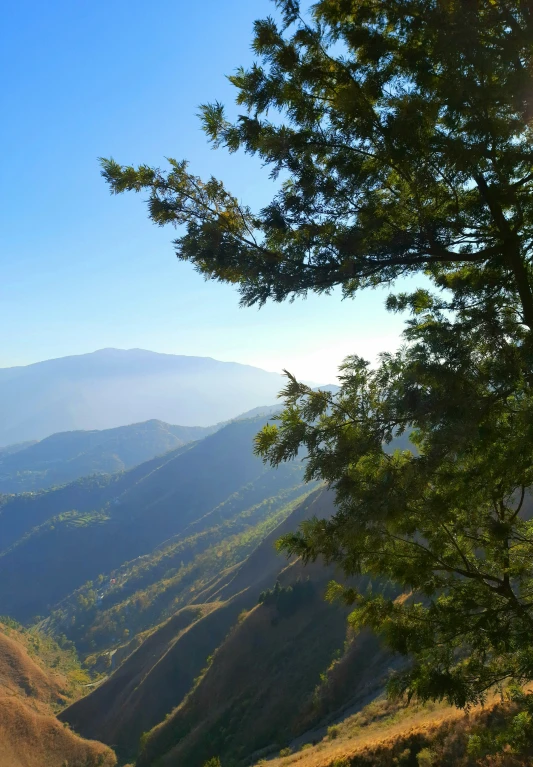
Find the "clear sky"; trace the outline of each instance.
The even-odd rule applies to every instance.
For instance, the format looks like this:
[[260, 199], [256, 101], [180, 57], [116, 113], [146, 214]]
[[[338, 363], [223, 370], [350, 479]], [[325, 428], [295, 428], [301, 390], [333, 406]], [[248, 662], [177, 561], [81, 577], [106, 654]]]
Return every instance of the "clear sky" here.
[[231, 106], [235, 92], [224, 76], [253, 61], [250, 46], [253, 19], [271, 14], [274, 6], [266, 0], [206, 0], [196, 3], [179, 0], [49, 0], [21, 0], [3, 5], [0, 53], [1, 89], [2, 202], [0, 212], [0, 368], [104, 348], [143, 348], [169, 353], [208, 356], [245, 363], [277, 371], [286, 367], [301, 377], [323, 383], [333, 380], [338, 363], [350, 352], [373, 358], [377, 351], [396, 347], [402, 321], [383, 310], [383, 292], [369, 292], [352, 301], [341, 301], [338, 295], [270, 305], [260, 310], [238, 308], [238, 293], [231, 287], [205, 282], [189, 265], [176, 261], [171, 242], [174, 230], [160, 229], [149, 223], [141, 195], [111, 197], [99, 173], [98, 156], [111, 156], [123, 163], [164, 164], [165, 156], [188, 159], [193, 173], [219, 176], [240, 199], [256, 207], [268, 201], [273, 188], [260, 164], [252, 158], [209, 148], [197, 119], [198, 104], [218, 99]]

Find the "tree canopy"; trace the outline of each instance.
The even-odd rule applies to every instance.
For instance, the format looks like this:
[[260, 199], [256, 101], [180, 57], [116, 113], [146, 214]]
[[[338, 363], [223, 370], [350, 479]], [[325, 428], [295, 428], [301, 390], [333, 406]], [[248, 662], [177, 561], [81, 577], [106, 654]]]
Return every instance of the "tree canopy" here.
[[475, 295], [505, 296], [519, 305], [522, 320], [533, 326], [533, 298], [527, 257], [531, 246], [533, 151], [530, 117], [533, 88], [533, 12], [527, 2], [432, 0], [321, 0], [305, 18], [295, 0], [280, 0], [281, 21], [256, 21], [253, 48], [260, 61], [230, 77], [243, 113], [231, 124], [221, 103], [202, 106], [203, 127], [214, 145], [256, 154], [269, 166], [273, 175], [287, 174], [274, 200], [261, 211], [252, 212], [213, 178], [205, 182], [188, 172], [187, 163], [170, 160], [170, 171], [122, 166], [112, 160], [103, 160], [103, 172], [113, 192], [149, 190], [149, 214], [156, 224], [186, 224], [175, 243], [178, 258], [191, 261], [204, 276], [239, 284], [244, 304], [262, 303], [312, 291], [325, 292], [339, 284], [347, 295], [419, 270], [429, 272], [440, 287], [464, 281], [476, 266]]
[[[533, 652], [530, 639], [533, 628], [533, 527], [529, 489], [533, 484], [533, 398], [521, 372], [521, 358], [509, 343], [483, 333], [460, 336], [452, 323], [433, 321], [428, 312], [418, 328], [410, 328], [411, 343], [396, 353], [383, 356], [376, 370], [358, 357], [343, 362], [340, 394], [313, 390], [291, 377], [285, 391], [286, 407], [278, 423], [266, 427], [256, 440], [258, 451], [274, 465], [295, 455], [302, 446], [307, 450], [306, 478], [323, 479], [336, 491], [337, 513], [329, 520], [311, 520], [279, 541], [280, 549], [310, 561], [320, 557], [341, 567], [347, 577], [368, 574], [386, 587], [364, 592], [336, 585], [330, 592], [355, 606], [350, 620], [355, 627], [372, 627], [392, 650], [415, 658], [407, 671], [392, 678], [390, 689], [427, 699], [444, 697], [461, 707], [482, 700], [490, 687], [510, 679], [522, 682], [533, 678]], [[394, 439], [409, 428], [412, 449], [394, 449]]]
[[[126, 166], [104, 159], [102, 172], [114, 193], [147, 190], [152, 221], [181, 227], [174, 245], [179, 259], [191, 261], [203, 276], [236, 284], [245, 305], [284, 300], [311, 291], [326, 293], [339, 284], [345, 296], [412, 274], [428, 277], [433, 287], [388, 297], [390, 310], [410, 312], [403, 349], [382, 357], [377, 369], [355, 356], [343, 362], [340, 393], [314, 392], [289, 376], [283, 413], [256, 438], [256, 450], [274, 465], [295, 456], [305, 446], [308, 478], [324, 480], [335, 492], [338, 510], [330, 521], [312, 520], [280, 543], [285, 551], [340, 564], [347, 576], [365, 573], [395, 586], [368, 593], [337, 587], [354, 607], [352, 623], [374, 627], [393, 650], [412, 656], [413, 664], [392, 682], [393, 689], [426, 698], [444, 697], [461, 706], [480, 700], [493, 684], [533, 679], [533, 652], [529, 643], [533, 624], [533, 536], [530, 491], [533, 481], [532, 386], [533, 276], [532, 269], [533, 201], [533, 7], [524, 0], [321, 0], [304, 14], [295, 0], [278, 0], [276, 17], [256, 22], [253, 43], [258, 62], [232, 76], [242, 114], [232, 123], [219, 103], [202, 106], [203, 127], [214, 145], [259, 156], [281, 182], [272, 203], [256, 213], [241, 203], [216, 178], [203, 181], [190, 173], [186, 162], [170, 161], [170, 170]], [[395, 450], [395, 438], [411, 433], [412, 449]]]

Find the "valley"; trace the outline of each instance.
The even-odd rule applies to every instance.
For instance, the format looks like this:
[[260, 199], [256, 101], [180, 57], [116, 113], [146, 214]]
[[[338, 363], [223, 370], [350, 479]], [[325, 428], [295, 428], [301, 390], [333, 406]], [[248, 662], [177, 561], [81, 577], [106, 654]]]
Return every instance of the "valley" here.
[[[404, 662], [383, 650], [379, 640], [369, 632], [354, 633], [347, 624], [349, 608], [324, 599], [329, 582], [343, 577], [333, 566], [285, 558], [276, 551], [276, 540], [310, 518], [328, 519], [334, 513], [333, 494], [317, 482], [304, 482], [305, 453], [273, 469], [253, 454], [253, 438], [275, 412], [274, 406], [255, 408], [233, 420], [210, 427], [174, 427], [156, 420], [102, 431], [61, 433], [27, 445], [7, 447], [0, 455], [4, 468], [12, 467], [11, 482], [33, 483], [34, 491], [4, 493], [0, 507], [0, 615], [8, 616], [0, 627], [0, 700], [17, 700], [0, 723], [0, 764], [32, 767], [135, 765], [139, 767], [202, 767], [217, 758], [223, 767], [269, 764], [275, 767], [346, 767], [375, 764], [421, 765], [417, 754], [442, 752], [445, 766], [450, 748], [461, 765], [473, 765], [467, 752], [468, 733], [480, 716], [504, 720], [507, 711], [476, 710], [471, 721], [445, 704], [424, 706], [385, 701], [384, 683]], [[408, 446], [406, 435], [386, 451]], [[68, 476], [73, 472], [74, 480], [51, 483], [52, 477]], [[366, 578], [355, 579], [362, 590], [372, 587]]]

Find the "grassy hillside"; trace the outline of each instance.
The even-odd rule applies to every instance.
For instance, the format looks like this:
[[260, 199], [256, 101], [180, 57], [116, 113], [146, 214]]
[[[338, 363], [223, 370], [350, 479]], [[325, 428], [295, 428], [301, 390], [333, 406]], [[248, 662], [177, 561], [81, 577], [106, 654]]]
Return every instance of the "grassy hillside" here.
[[[64, 711], [61, 717], [86, 737], [94, 737], [116, 745], [120, 752], [132, 757], [137, 749], [141, 733], [152, 728], [181, 703], [206, 665], [208, 659], [223, 642], [233, 627], [239, 625], [239, 616], [256, 607], [260, 593], [275, 583], [277, 576], [288, 567], [285, 559], [277, 555], [273, 543], [282, 532], [295, 526], [300, 520], [315, 514], [324, 516], [331, 512], [331, 495], [317, 491], [295, 507], [286, 519], [262, 541], [239, 567], [220, 572], [197, 596], [195, 602], [185, 609], [198, 611], [197, 617], [183, 630], [183, 617], [192, 613], [180, 611], [147, 638], [142, 645], [101, 685], [89, 695]], [[343, 616], [335, 625], [335, 638], [342, 644], [346, 625]], [[317, 609], [334, 610], [316, 599]], [[313, 688], [319, 681], [318, 673], [312, 681]], [[324, 669], [332, 658], [328, 657]]]
[[111, 767], [117, 763], [111, 750], [100, 743], [85, 740], [74, 734], [56, 719], [54, 712], [80, 695], [87, 680], [72, 651], [60, 647], [49, 638], [34, 631], [26, 631], [9, 620], [0, 623], [0, 765], [7, 767], [61, 767], [67, 764], [71, 767]]
[[57, 711], [85, 693], [85, 685], [90, 682], [90, 677], [80, 664], [72, 643], [66, 642], [61, 645], [49, 636], [33, 628], [26, 629], [8, 618], [0, 618], [0, 686], [3, 690], [32, 697]]
[[298, 723], [302, 705], [312, 697], [322, 674], [329, 666], [335, 654], [342, 649], [346, 630], [345, 612], [322, 600], [320, 579], [290, 583], [301, 568], [296, 567], [291, 577], [285, 576], [285, 586], [271, 603], [256, 606], [234, 626], [231, 632], [210, 660], [208, 667], [193, 689], [168, 719], [157, 726], [147, 739], [137, 763], [139, 767], [146, 767], [158, 761], [162, 766], [180, 764], [200, 767], [210, 758], [218, 754], [224, 765], [235, 765], [261, 749], [281, 747], [299, 732]]
[[86, 697], [81, 699], [60, 714], [60, 718], [85, 737], [96, 738], [113, 745], [122, 756], [132, 758], [136, 755], [141, 735], [163, 720], [183, 699], [206, 664], [208, 658], [221, 643], [248, 603], [245, 596], [239, 596], [223, 604], [214, 603], [185, 608], [147, 637], [143, 643], [109, 678]]
[[[87, 582], [116, 569], [126, 562], [145, 555], [202, 518], [246, 485], [273, 471], [252, 454], [252, 439], [265, 419], [235, 421], [205, 439], [121, 475], [78, 483], [71, 493], [70, 486], [22, 500], [17, 498], [3, 505], [0, 515], [0, 531], [7, 529], [7, 540], [14, 538], [14, 531], [21, 536], [0, 554], [0, 611], [22, 620], [45, 614], [50, 607]], [[286, 487], [301, 483], [299, 478], [286, 475]], [[64, 507], [77, 495], [79, 504]], [[82, 491], [89, 483], [88, 494]]]
[[0, 450], [0, 493], [18, 493], [38, 490], [64, 484], [88, 475], [102, 473], [113, 473], [126, 470], [136, 465], [188, 443], [202, 438], [216, 431], [216, 427], [192, 427], [174, 426], [155, 419], [146, 422], [106, 430], [74, 431], [55, 434], [38, 442]]
[[52, 715], [42, 714], [29, 708], [21, 701], [12, 697], [3, 696], [0, 691], [0, 766], [5, 767], [79, 767], [113, 767], [117, 764], [115, 755], [109, 748], [100, 743], [84, 740], [66, 728]]
[[[274, 540], [309, 516], [326, 517], [334, 511], [330, 492], [302, 485], [302, 463], [286, 464], [273, 472], [251, 454], [251, 441], [265, 417], [233, 422], [211, 435], [115, 475], [84, 478], [60, 488], [4, 499], [0, 514], [0, 609], [28, 618], [34, 611], [47, 615], [37, 626], [27, 630], [7, 619], [0, 626], [0, 765], [92, 767], [115, 764], [115, 755], [102, 744], [113, 746], [121, 760], [136, 760], [136, 767], [203, 767], [212, 757], [220, 757], [222, 767], [265, 764], [275, 767], [380, 767], [391, 764], [400, 767], [525, 767], [529, 759], [506, 754], [496, 760], [475, 756], [468, 750], [469, 737], [483, 728], [497, 726], [512, 714], [511, 708], [494, 704], [466, 715], [443, 705], [415, 706], [387, 702], [382, 696], [386, 676], [403, 662], [384, 653], [377, 638], [366, 632], [354, 637], [347, 629], [345, 608], [323, 601], [325, 585], [336, 574], [318, 562], [305, 568], [276, 554]], [[89, 667], [105, 673], [95, 686], [78, 662], [72, 642], [79, 648]]]
[[274, 767], [527, 767], [532, 763], [533, 751], [531, 747], [518, 755], [510, 749], [505, 749], [498, 755], [479, 754], [469, 748], [472, 736], [502, 728], [517, 712], [512, 704], [492, 700], [484, 707], [477, 706], [466, 712], [438, 703], [422, 705], [389, 702], [380, 696], [356, 714], [347, 717], [322, 733], [308, 733], [307, 741], [270, 758], [253, 760], [254, 766]]

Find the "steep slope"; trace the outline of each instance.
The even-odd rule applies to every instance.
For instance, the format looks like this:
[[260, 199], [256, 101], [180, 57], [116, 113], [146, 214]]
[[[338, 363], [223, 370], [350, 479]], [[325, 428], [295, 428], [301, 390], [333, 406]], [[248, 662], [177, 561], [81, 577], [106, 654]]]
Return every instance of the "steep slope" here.
[[322, 674], [329, 666], [336, 652], [342, 649], [346, 631], [346, 612], [327, 603], [321, 597], [327, 574], [322, 568], [313, 568], [305, 574], [312, 579], [299, 581], [295, 578], [302, 575], [302, 568], [297, 566], [282, 575], [285, 586], [271, 603], [256, 606], [232, 631], [215, 653], [209, 666], [199, 682], [170, 717], [152, 731], [137, 762], [138, 766], [187, 764], [191, 767], [201, 767], [211, 757], [220, 756], [223, 764], [233, 764], [249, 758], [255, 751], [279, 748], [298, 733], [298, 723], [303, 703], [311, 699]]
[[54, 716], [39, 713], [24, 705], [22, 701], [10, 696], [4, 696], [0, 691], [0, 763], [1, 767], [83, 767], [114, 767], [117, 759], [109, 748], [100, 743], [83, 739], [64, 727]]
[[140, 647], [101, 686], [66, 710], [61, 717], [86, 737], [94, 737], [115, 745], [121, 753], [131, 756], [135, 754], [141, 734], [155, 726], [176, 706], [180, 704], [210, 656], [223, 641], [243, 610], [249, 610], [255, 606], [261, 592], [274, 584], [279, 573], [287, 567], [286, 560], [278, 555], [274, 548], [274, 542], [285, 530], [293, 529], [302, 519], [314, 515], [327, 516], [332, 511], [331, 496], [323, 491], [316, 491], [296, 507], [289, 517], [262, 541], [241, 566], [221, 573], [197, 595], [187, 610], [197, 609], [200, 616], [183, 631], [183, 610], [148, 637]]
[[52, 706], [67, 702], [69, 692], [67, 679], [57, 674], [53, 676], [49, 674], [34, 660], [29, 656], [23, 644], [15, 638], [6, 634], [0, 629], [0, 689], [3, 695], [16, 695], [33, 699], [37, 702]]
[[189, 427], [175, 426], [155, 420], [106, 430], [62, 432], [15, 450], [15, 445], [0, 452], [0, 493], [19, 493], [38, 490], [67, 483], [88, 475], [99, 473], [113, 473], [125, 470], [185, 444], [202, 438], [216, 431], [217, 427]]
[[[53, 714], [58, 706], [62, 706], [79, 691], [79, 683], [72, 675], [71, 662], [62, 650], [50, 640], [35, 633], [30, 634], [8, 625], [0, 624], [0, 766], [9, 767], [62, 767], [66, 764], [76, 767], [111, 767], [117, 763], [114, 755], [104, 744], [84, 740], [61, 725]], [[53, 652], [54, 669], [50, 667], [49, 652]]]
[[105, 349], [93, 353], [46, 361], [22, 367], [0, 369], [0, 446], [35, 439], [41, 439], [54, 433], [82, 429], [106, 429], [152, 419], [193, 426], [208, 426], [231, 418], [262, 403], [273, 403], [284, 381], [280, 375], [249, 366], [217, 361], [210, 358], [191, 357], [162, 354], [136, 349], [130, 350]]
[[[151, 552], [154, 548], [200, 519], [245, 485], [272, 471], [252, 454], [252, 440], [265, 419], [253, 419], [234, 422], [199, 442], [169, 454], [147, 473], [140, 467], [116, 480], [111, 479], [103, 492], [101, 483], [95, 482], [103, 502], [98, 505], [89, 504], [82, 499], [81, 508], [71, 505], [69, 510], [58, 513], [61, 507], [53, 502], [54, 491], [28, 500], [25, 506], [27, 520], [35, 520], [34, 510], [42, 516], [42, 500], [48, 498], [47, 508], [56, 514], [26, 532], [0, 554], [0, 611], [21, 620], [44, 614], [48, 608], [88, 581], [117, 568], [123, 563]], [[20, 517], [12, 511], [19, 503], [15, 500], [3, 506], [0, 518], [0, 534], [5, 520], [9, 540], [10, 523], [20, 531]], [[287, 484], [293, 486], [302, 480], [288, 476]], [[64, 488], [56, 492], [61, 498], [66, 494]]]
[[82, 667], [71, 642], [63, 641], [59, 644], [52, 638], [34, 627], [27, 629], [8, 618], [3, 618], [0, 622], [0, 686], [4, 694], [10, 694], [30, 700], [38, 708], [47, 712], [51, 710], [58, 711], [85, 693], [87, 684], [90, 680], [89, 675]]
[[209, 513], [147, 555], [124, 564], [105, 578], [86, 584], [57, 605], [43, 625], [47, 631], [66, 635], [86, 658], [88, 663], [101, 665], [103, 651], [114, 648], [126, 640], [159, 624], [192, 600], [223, 573], [241, 563], [265, 537], [290, 514], [303, 495], [310, 492], [310, 488], [301, 485], [301, 470], [296, 466], [287, 465], [278, 471], [265, 474], [247, 485]]
[[[251, 607], [251, 599], [247, 603], [249, 612], [240, 619], [214, 654], [199, 680], [171, 715], [160, 722], [144, 740], [137, 766], [185, 764], [200, 767], [212, 757], [219, 756], [224, 765], [245, 764], [257, 753], [271, 754], [299, 738], [301, 743], [307, 742], [304, 733], [340, 716], [348, 708], [357, 708], [383, 691], [384, 682], [395, 662], [382, 650], [378, 641], [369, 635], [347, 636], [346, 609], [323, 600], [324, 589], [335, 573], [318, 562], [305, 568], [298, 561], [278, 571], [278, 585], [260, 596], [260, 605]], [[271, 572], [275, 559], [262, 544], [226, 585], [213, 592], [219, 600], [234, 590], [241, 595], [255, 595], [261, 582], [239, 591], [243, 583], [254, 583], [260, 572]], [[308, 516], [328, 517], [332, 510], [331, 494], [318, 490], [273, 534], [270, 542]]]
[[[185, 608], [147, 638], [139, 648], [101, 685], [85, 698], [81, 699], [60, 714], [59, 718], [85, 737], [99, 739], [110, 744], [124, 757], [133, 758], [137, 751], [141, 735], [162, 720], [188, 693], [194, 681], [206, 664], [209, 657], [225, 637], [249, 602], [243, 595], [226, 603], [201, 606]], [[184, 620], [192, 614], [200, 616], [184, 628]]]

